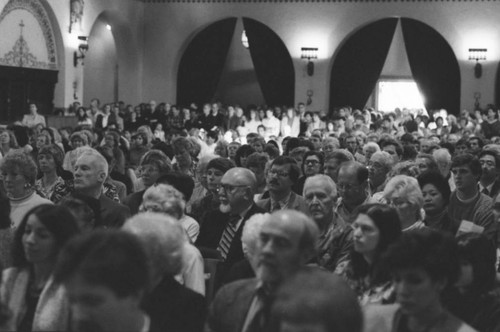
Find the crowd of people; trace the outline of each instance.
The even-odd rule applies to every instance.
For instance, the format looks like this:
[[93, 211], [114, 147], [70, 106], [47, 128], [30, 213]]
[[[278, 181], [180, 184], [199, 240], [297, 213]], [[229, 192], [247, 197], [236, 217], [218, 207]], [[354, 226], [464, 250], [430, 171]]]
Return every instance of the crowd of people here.
[[465, 110], [455, 116], [443, 110], [426, 111], [404, 109], [386, 113], [369, 108], [359, 111], [346, 106], [326, 114], [308, 111], [304, 103], [291, 107], [226, 106], [218, 102], [183, 107], [152, 101], [135, 106], [121, 102], [102, 105], [94, 98], [88, 108], [77, 104], [71, 105], [78, 124], [75, 128], [50, 128], [33, 103], [23, 120], [0, 128], [0, 260], [3, 270], [0, 291], [0, 331], [96, 331], [255, 332], [259, 331], [364, 332], [417, 332], [500, 331], [499, 253], [500, 243], [500, 111], [492, 105], [473, 112]]

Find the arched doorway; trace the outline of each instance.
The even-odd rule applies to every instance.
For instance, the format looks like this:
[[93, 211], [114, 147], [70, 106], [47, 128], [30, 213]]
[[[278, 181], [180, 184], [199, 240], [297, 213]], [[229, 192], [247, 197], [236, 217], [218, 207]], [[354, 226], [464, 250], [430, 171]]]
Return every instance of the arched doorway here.
[[54, 21], [50, 6], [40, 0], [29, 1], [11, 0], [5, 6], [0, 14], [0, 31], [9, 31], [9, 33], [3, 33], [0, 45], [0, 122], [10, 122], [20, 119], [27, 110], [29, 103], [36, 103], [41, 114], [51, 114], [54, 107], [54, 96], [55, 86], [58, 80], [58, 73], [61, 54], [59, 48], [62, 44], [60, 33], [57, 26], [53, 27]]
[[[337, 53], [332, 67], [330, 85], [330, 110], [348, 105], [360, 109], [364, 108], [369, 97], [373, 90], [382, 70], [399, 18], [387, 18], [375, 22], [363, 27], [347, 38]], [[426, 109], [446, 109], [450, 113], [458, 114], [460, 102], [460, 71], [456, 57], [446, 40], [434, 29], [426, 24], [413, 19], [401, 18], [401, 25], [405, 46], [412, 75], [424, 97], [424, 101]]]

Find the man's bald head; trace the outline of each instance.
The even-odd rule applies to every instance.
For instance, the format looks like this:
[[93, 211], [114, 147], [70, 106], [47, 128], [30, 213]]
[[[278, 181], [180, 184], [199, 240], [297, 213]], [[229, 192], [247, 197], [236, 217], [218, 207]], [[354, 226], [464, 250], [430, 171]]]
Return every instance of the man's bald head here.
[[277, 285], [308, 262], [316, 253], [316, 243], [319, 235], [319, 231], [315, 222], [310, 218], [301, 212], [293, 210], [282, 210], [272, 213], [270, 218], [263, 223], [258, 244], [258, 251], [257, 276], [264, 282], [270, 285]]
[[253, 204], [253, 199], [256, 189], [257, 180], [253, 172], [248, 169], [238, 167], [229, 169], [224, 175], [221, 180], [219, 189], [220, 211], [226, 213], [238, 214], [244, 211]]
[[257, 184], [257, 180], [253, 172], [246, 168], [239, 167], [235, 167], [230, 169], [224, 174], [223, 179], [230, 181], [232, 185], [244, 185], [250, 187], [254, 192]]

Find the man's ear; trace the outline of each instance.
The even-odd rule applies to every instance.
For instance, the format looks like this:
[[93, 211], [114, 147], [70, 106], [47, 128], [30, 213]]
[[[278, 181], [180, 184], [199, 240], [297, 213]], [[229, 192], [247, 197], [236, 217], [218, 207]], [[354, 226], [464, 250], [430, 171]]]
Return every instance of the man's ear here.
[[99, 170], [98, 176], [98, 180], [102, 183], [104, 183], [107, 177], [106, 171], [105, 173], [102, 169], [100, 172]]

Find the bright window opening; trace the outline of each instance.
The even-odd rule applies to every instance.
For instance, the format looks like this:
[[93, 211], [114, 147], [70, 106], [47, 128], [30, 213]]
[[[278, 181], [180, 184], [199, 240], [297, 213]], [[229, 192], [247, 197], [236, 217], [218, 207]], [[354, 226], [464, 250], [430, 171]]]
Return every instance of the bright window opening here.
[[420, 109], [425, 110], [424, 99], [419, 90], [415, 81], [399, 79], [395, 80], [382, 80], [384, 79], [378, 81], [377, 86], [377, 109], [384, 112], [392, 112], [397, 108], [401, 109], [406, 108], [412, 110], [416, 110]]

